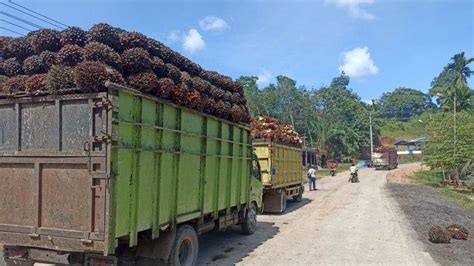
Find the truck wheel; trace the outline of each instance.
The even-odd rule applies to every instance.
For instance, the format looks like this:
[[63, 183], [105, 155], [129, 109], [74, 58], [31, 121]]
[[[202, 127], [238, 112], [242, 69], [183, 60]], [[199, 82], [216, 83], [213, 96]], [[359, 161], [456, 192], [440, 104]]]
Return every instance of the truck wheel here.
[[243, 234], [247, 235], [251, 235], [256, 231], [257, 221], [257, 208], [255, 204], [251, 203], [246, 215], [244, 222], [241, 223], [241, 229]]
[[195, 265], [197, 261], [198, 251], [199, 247], [198, 240], [196, 232], [192, 226], [188, 225], [180, 225], [177, 230], [175, 239], [172, 248], [169, 263], [172, 265]]
[[299, 195], [293, 196], [293, 200], [297, 202], [301, 202], [302, 200], [304, 190], [304, 186], [300, 186], [298, 194]]

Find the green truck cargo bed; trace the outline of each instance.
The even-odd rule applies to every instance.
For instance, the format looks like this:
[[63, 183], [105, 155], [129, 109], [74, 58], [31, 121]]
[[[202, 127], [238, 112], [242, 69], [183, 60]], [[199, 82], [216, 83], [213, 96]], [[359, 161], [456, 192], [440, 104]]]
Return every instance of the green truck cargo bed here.
[[112, 84], [105, 93], [40, 96], [0, 100], [0, 196], [0, 244], [36, 247], [56, 250], [113, 254], [119, 242], [133, 246], [137, 245], [139, 232], [147, 232], [157, 238], [162, 230], [189, 221], [203, 221], [207, 218], [216, 219], [221, 215], [247, 206], [250, 196], [252, 147], [247, 126], [233, 123], [178, 106], [139, 92]]

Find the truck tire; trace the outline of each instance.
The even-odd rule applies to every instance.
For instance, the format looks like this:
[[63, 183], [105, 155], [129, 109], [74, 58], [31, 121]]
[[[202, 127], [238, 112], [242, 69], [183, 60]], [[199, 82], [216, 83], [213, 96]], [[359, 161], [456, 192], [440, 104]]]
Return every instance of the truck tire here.
[[301, 202], [303, 197], [304, 187], [305, 186], [300, 186], [298, 194], [299, 195], [293, 196], [293, 200], [296, 202]]
[[176, 233], [176, 236], [172, 248], [170, 257], [169, 264], [174, 265], [179, 265], [188, 266], [195, 265], [197, 261], [199, 246], [198, 241], [197, 234], [193, 227], [186, 224], [178, 226]]
[[257, 208], [255, 204], [251, 203], [249, 208], [247, 211], [244, 222], [241, 223], [241, 229], [243, 234], [247, 235], [251, 235], [256, 231], [257, 221]]

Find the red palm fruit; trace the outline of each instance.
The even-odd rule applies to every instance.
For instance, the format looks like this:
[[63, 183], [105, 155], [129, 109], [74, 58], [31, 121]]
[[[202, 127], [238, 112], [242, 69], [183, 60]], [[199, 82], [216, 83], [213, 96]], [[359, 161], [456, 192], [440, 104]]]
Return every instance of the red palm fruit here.
[[238, 105], [234, 104], [231, 109], [230, 112], [230, 117], [231, 121], [235, 122], [237, 123], [241, 121], [242, 117], [242, 111], [240, 107]]
[[186, 85], [182, 83], [178, 84], [177, 84], [172, 92], [171, 96], [171, 100], [176, 104], [181, 105], [186, 105], [187, 103], [187, 93], [188, 89]]
[[6, 50], [10, 53], [11, 57], [15, 57], [19, 62], [21, 62], [28, 57], [34, 54], [33, 48], [26, 38], [22, 37], [18, 38], [15, 38], [9, 41], [7, 45]]
[[169, 78], [162, 78], [158, 80], [158, 87], [157, 96], [163, 99], [167, 99], [170, 98], [175, 88], [175, 83]]
[[23, 63], [23, 67], [22, 68], [25, 74], [30, 75], [37, 74], [46, 73], [48, 69], [48, 67], [39, 55], [34, 55], [25, 59]]
[[74, 66], [83, 61], [84, 58], [83, 54], [83, 48], [77, 45], [64, 45], [66, 46], [62, 47], [56, 55], [56, 62], [59, 64], [69, 66]]
[[172, 64], [167, 63], [166, 66], [166, 76], [170, 78], [175, 82], [179, 82], [180, 80], [181, 75], [181, 71], [175, 66]]
[[202, 99], [201, 95], [198, 90], [192, 89], [188, 91], [187, 99], [189, 107], [200, 111], [203, 111], [204, 107], [203, 99]]
[[38, 54], [46, 50], [51, 51], [57, 51], [61, 48], [60, 39], [60, 34], [58, 31], [50, 29], [42, 29], [35, 31], [28, 34], [27, 38], [36, 53]]
[[83, 92], [97, 92], [106, 90], [105, 83], [108, 79], [108, 73], [106, 69], [107, 67], [106, 65], [98, 62], [90, 61], [86, 61], [78, 64], [74, 71], [74, 79], [79, 89]]
[[96, 42], [91, 42], [84, 46], [84, 60], [91, 61], [97, 61], [103, 63], [112, 67], [116, 69], [121, 69], [122, 63], [121, 56], [116, 52], [109, 46], [102, 43]]
[[37, 74], [31, 76], [27, 78], [26, 83], [26, 91], [27, 93], [31, 93], [39, 91], [46, 91], [48, 86], [48, 75], [46, 74]]
[[133, 48], [124, 51], [121, 56], [124, 71], [128, 74], [132, 74], [150, 70], [152, 65], [151, 59], [147, 51], [141, 48]]
[[74, 69], [70, 67], [66, 66], [58, 65], [53, 65], [50, 69], [48, 73], [48, 89], [51, 93], [55, 94], [60, 90], [66, 89], [75, 88], [76, 86], [74, 79]]
[[53, 65], [56, 63], [56, 54], [58, 53], [49, 51], [45, 51], [41, 53], [40, 52], [39, 56], [41, 59], [45, 64], [48, 68], [48, 69]]
[[61, 46], [70, 45], [77, 45], [82, 47], [86, 44], [87, 40], [87, 32], [78, 27], [68, 27], [68, 28], [60, 32], [60, 42]]
[[26, 81], [28, 77], [29, 76], [23, 75], [18, 75], [7, 79], [2, 85], [1, 89], [3, 93], [5, 93], [9, 94], [22, 92], [26, 91]]
[[120, 44], [120, 40], [117, 29], [105, 23], [101, 23], [94, 25], [88, 32], [88, 37], [89, 41], [93, 41], [102, 43], [107, 45], [113, 48], [115, 51], [120, 52], [122, 49]]
[[165, 64], [163, 60], [156, 56], [155, 55], [152, 59], [152, 69], [155, 73], [158, 76], [162, 77], [166, 76], [167, 72], [166, 64]]
[[158, 80], [158, 79], [155, 74], [151, 71], [146, 71], [148, 72], [143, 72], [131, 75], [127, 78], [128, 83], [130, 87], [137, 90], [148, 93], [152, 93], [155, 94], [155, 91], [158, 90], [159, 85]]
[[11, 58], [6, 60], [2, 63], [3, 73], [4, 71], [5, 75], [10, 77], [18, 75], [23, 74], [22, 65], [15, 59], [17, 58]]
[[121, 45], [123, 50], [134, 48], [142, 48], [146, 50], [150, 49], [149, 48], [148, 45], [148, 41], [146, 36], [140, 33], [136, 32], [127, 32], [125, 31], [119, 34], [120, 42]]

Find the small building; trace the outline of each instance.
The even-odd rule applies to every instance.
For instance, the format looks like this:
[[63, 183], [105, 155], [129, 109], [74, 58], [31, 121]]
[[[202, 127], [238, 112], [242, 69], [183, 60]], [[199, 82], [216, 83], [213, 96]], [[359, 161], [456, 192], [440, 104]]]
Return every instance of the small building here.
[[422, 150], [424, 145], [426, 144], [427, 140], [425, 137], [420, 137], [422, 138], [419, 138], [407, 141], [408, 140], [400, 140], [394, 143], [398, 155], [422, 155]]

